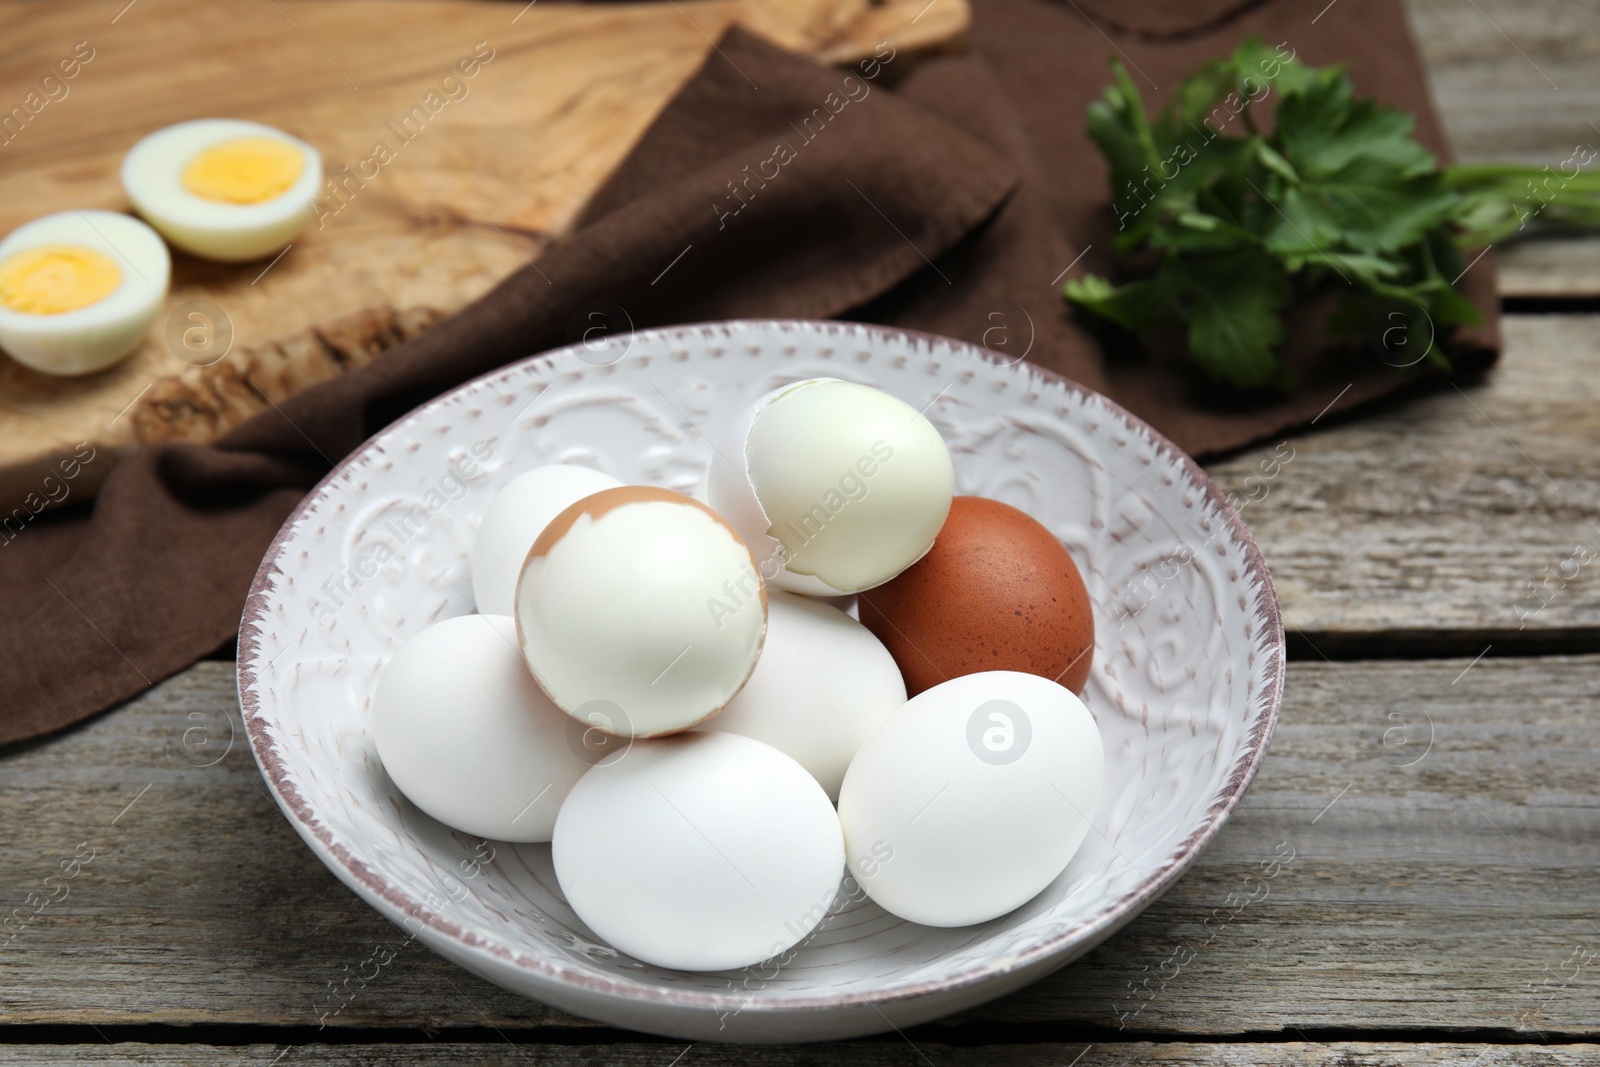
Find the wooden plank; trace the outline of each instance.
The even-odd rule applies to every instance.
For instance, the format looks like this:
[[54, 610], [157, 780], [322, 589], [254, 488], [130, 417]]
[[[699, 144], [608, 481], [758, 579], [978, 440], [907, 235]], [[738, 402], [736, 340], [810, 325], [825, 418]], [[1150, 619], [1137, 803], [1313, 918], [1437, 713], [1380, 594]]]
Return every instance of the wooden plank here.
[[[1315, 1028], [1457, 1028], [1568, 1040], [1600, 1038], [1600, 948], [1591, 907], [1600, 894], [1600, 780], [1600, 658], [1488, 659], [1478, 661], [1291, 663], [1283, 719], [1254, 788], [1216, 840], [1163, 900], [1085, 959], [1015, 995], [915, 1033], [917, 1040], [1002, 1025], [1123, 1027], [1128, 1036], [1278, 1032]], [[44, 909], [0, 954], [0, 1017], [13, 1024], [237, 1024], [314, 1027], [329, 985], [399, 935], [313, 859], [263, 792], [239, 724], [230, 664], [202, 663], [127, 706], [57, 739], [0, 757], [0, 902], [9, 912], [85, 842], [96, 851], [61, 902]], [[328, 1025], [522, 1030], [589, 1025], [502, 991], [414, 947]], [[1293, 852], [1261, 893], [1263, 862]]]
[[[1596, 1062], [1600, 1045], [1500, 1045], [1457, 1043], [1371, 1043], [1367, 1042], [1199, 1044], [1187, 1042], [993, 1045], [975, 1048], [896, 1040], [766, 1048], [696, 1045], [683, 1062], [694, 1067], [814, 1067], [820, 1063], [840, 1067], [1068, 1067], [1116, 1067], [1160, 1064], [1169, 1067], [1407, 1067], [1414, 1064], [1458, 1063], [1481, 1067], [1575, 1067]], [[525, 1065], [532, 1067], [586, 1067], [601, 1062], [618, 1067], [668, 1067], [685, 1047], [680, 1044], [532, 1045], [438, 1043], [410, 1045], [316, 1045], [297, 1047], [288, 1056], [284, 1045], [232, 1046], [129, 1044], [26, 1046], [0, 1049], [0, 1065], [84, 1065], [162, 1064], [177, 1067], [272, 1067], [279, 1063], [312, 1067], [455, 1067], [462, 1064]]]
[[[1456, 0], [1406, 0], [1413, 33], [1427, 68], [1435, 100], [1455, 154], [1464, 161], [1517, 160], [1555, 167], [1581, 144], [1600, 148], [1600, 67], [1593, 59], [1600, 47], [1600, 8], [1551, 0], [1477, 0], [1469, 5]], [[1515, 242], [1497, 251], [1501, 294], [1516, 297], [1600, 297], [1600, 237]]]
[[[1600, 10], [1592, 5], [1564, 3], [1560, 0], [1475, 0], [1470, 5], [1451, 0], [1405, 0], [1413, 35], [1427, 69], [1433, 92], [1455, 155], [1462, 160], [1518, 159], [1541, 164], [1566, 158], [1575, 143], [1597, 143], [1595, 102], [1600, 98], [1600, 69], [1592, 59], [1600, 47]], [[1337, 7], [1325, 17], [1337, 18]]]
[[1558, 299], [1590, 299], [1600, 297], [1600, 237], [1552, 234], [1508, 245], [1495, 251], [1498, 284], [1502, 297]]
[[1506, 645], [1565, 632], [1600, 635], [1600, 482], [1593, 477], [1600, 448], [1600, 341], [1594, 318], [1581, 316], [1509, 316], [1505, 321], [1506, 350], [1502, 363], [1482, 384], [1442, 385], [1424, 395], [1390, 401], [1340, 421], [1330, 418], [1315, 431], [1210, 466], [1211, 475], [1244, 506], [1242, 513], [1264, 550], [1289, 629], [1337, 639], [1364, 634], [1442, 630], [1457, 652], [1475, 654], [1491, 641]]

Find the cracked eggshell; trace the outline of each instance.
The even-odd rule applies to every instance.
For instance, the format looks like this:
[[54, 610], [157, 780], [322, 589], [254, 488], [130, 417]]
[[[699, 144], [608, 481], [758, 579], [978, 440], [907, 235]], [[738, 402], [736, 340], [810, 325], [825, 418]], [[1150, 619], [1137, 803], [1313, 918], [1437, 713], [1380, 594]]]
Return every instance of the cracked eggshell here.
[[[780, 587], [813, 595], [835, 593], [818, 580], [784, 574], [781, 543], [767, 532], [770, 524], [751, 483], [746, 448], [755, 418], [780, 395], [802, 383], [795, 383], [771, 391], [745, 407], [714, 441], [713, 458], [705, 479], [697, 489], [696, 496], [723, 516], [748, 544], [764, 580]], [[810, 588], [799, 587], [808, 580]]]
[[544, 529], [528, 553], [515, 594], [517, 629], [522, 650], [537, 682], [556, 705], [581, 722], [621, 736], [652, 737], [689, 729], [719, 713], [746, 683], [760, 654], [768, 620], [765, 588], [749, 547], [720, 515], [691, 498], [669, 490], [645, 486], [621, 486], [590, 495], [564, 510]]
[[777, 388], [748, 406], [722, 433], [706, 485], [707, 501], [733, 525], [751, 546], [765, 579], [782, 588], [812, 596], [838, 596], [876, 587], [912, 565], [929, 550], [948, 512], [954, 489], [953, 468], [945, 444], [933, 424], [904, 401], [871, 387], [832, 378], [815, 378]]

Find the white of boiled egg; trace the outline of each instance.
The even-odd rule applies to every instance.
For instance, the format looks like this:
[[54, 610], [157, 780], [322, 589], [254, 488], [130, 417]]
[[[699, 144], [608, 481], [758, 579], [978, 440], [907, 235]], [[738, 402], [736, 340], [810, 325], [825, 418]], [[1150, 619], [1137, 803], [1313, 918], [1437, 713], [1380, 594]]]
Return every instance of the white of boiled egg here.
[[550, 841], [558, 810], [569, 791], [590, 766], [620, 751], [620, 742], [584, 729], [549, 702], [531, 677], [517, 644], [514, 620], [504, 616], [472, 615], [442, 620], [411, 638], [381, 669], [372, 703], [374, 735], [381, 763], [395, 784], [418, 807], [447, 826], [482, 837], [515, 842]]
[[784, 952], [806, 937], [830, 913], [843, 875], [844, 849], [837, 816], [822, 789], [800, 765], [774, 748], [745, 737], [720, 732], [695, 732], [634, 744], [624, 757], [590, 770], [571, 791], [557, 819], [552, 846], [555, 873], [567, 902], [594, 933], [617, 949], [649, 964], [687, 970], [718, 970], [748, 966]]
[[523, 564], [537, 537], [557, 514], [588, 495], [623, 484], [618, 479], [591, 469], [572, 465], [556, 464], [534, 468], [518, 475], [497, 491], [489, 504], [479, 528], [471, 559], [471, 578], [478, 612], [511, 615], [514, 610], [514, 592]]
[[124, 189], [140, 214], [176, 247], [208, 259], [231, 262], [261, 258], [281, 251], [310, 220], [324, 178], [320, 154], [311, 146], [273, 127], [237, 119], [199, 119], [160, 129], [137, 142], [124, 159], [120, 173]]
[[707, 501], [733, 524], [760, 559], [763, 576], [780, 587], [809, 595], [828, 596], [858, 592], [885, 583], [925, 555], [948, 514], [953, 494], [953, 470], [948, 451], [936, 428], [918, 411], [896, 397], [865, 385], [820, 377], [781, 387], [758, 399], [738, 417], [723, 436], [707, 482]]
[[718, 514], [687, 496], [651, 486], [625, 486], [596, 492], [568, 508], [547, 525], [528, 554], [515, 594], [515, 612], [522, 649], [537, 681], [555, 703], [577, 719], [625, 736], [649, 737], [689, 729], [722, 710], [745, 683], [757, 663], [766, 626], [765, 590], [748, 547]]
[[831, 799], [836, 799], [848, 765], [864, 741], [895, 711], [906, 703], [906, 687], [892, 655], [867, 628], [831, 604], [769, 587], [767, 633], [759, 661], [746, 686], [710, 724], [711, 729], [747, 736], [773, 746], [795, 759], [813, 775]]
[[1079, 698], [1053, 681], [1029, 674], [997, 671], [962, 676], [927, 690], [908, 701], [860, 748], [845, 777], [838, 804], [851, 872], [874, 902], [901, 918], [931, 926], [952, 927], [988, 921], [1023, 905], [1057, 878], [1084, 841], [1099, 802], [1104, 772], [1104, 754], [1098, 726]]
[[57, 375], [81, 375], [103, 369], [134, 351], [161, 312], [169, 286], [171, 266], [167, 248], [153, 229], [131, 216], [105, 211], [73, 211], [32, 220], [0, 241], [0, 348], [34, 370]]

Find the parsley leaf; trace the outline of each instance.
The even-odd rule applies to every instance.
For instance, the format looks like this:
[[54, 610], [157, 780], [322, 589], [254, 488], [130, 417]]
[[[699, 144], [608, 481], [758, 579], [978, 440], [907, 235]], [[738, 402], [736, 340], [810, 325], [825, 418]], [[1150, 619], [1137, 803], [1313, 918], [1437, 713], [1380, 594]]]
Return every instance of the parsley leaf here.
[[1281, 315], [1292, 299], [1292, 289], [1287, 272], [1273, 257], [1253, 249], [1246, 248], [1193, 262], [1197, 270], [1185, 274], [1183, 288], [1189, 350], [1203, 370], [1246, 386], [1284, 385], [1285, 369], [1275, 353], [1285, 334]]

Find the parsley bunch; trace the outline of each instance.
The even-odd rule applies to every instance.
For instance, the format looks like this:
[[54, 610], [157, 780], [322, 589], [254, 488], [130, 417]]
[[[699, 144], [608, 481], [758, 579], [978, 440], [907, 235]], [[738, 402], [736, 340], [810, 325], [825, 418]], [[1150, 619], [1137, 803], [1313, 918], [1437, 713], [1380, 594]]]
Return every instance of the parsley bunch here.
[[[1600, 180], [1579, 165], [1557, 172], [1513, 163], [1440, 168], [1432, 154], [1412, 137], [1413, 115], [1357, 96], [1342, 68], [1309, 68], [1281, 45], [1272, 50], [1254, 39], [1188, 77], [1153, 119], [1122, 64], [1112, 60], [1115, 83], [1088, 110], [1088, 132], [1110, 163], [1116, 254], [1133, 280], [1117, 285], [1092, 275], [1067, 282], [1064, 295], [1081, 311], [1143, 335], [1174, 321], [1185, 329], [1190, 358], [1209, 376], [1245, 388], [1289, 386], [1290, 374], [1277, 354], [1284, 338], [1283, 315], [1294, 302], [1324, 288], [1336, 292], [1339, 307], [1328, 326], [1334, 336], [1359, 335], [1373, 315], [1397, 306], [1430, 319], [1437, 331], [1481, 321], [1477, 309], [1452, 286], [1466, 266], [1461, 249], [1494, 242], [1525, 228], [1534, 217], [1570, 225], [1600, 225]], [[1271, 130], [1263, 133], [1250, 109], [1270, 97], [1277, 99]], [[1436, 348], [1428, 358], [1448, 367]]]

